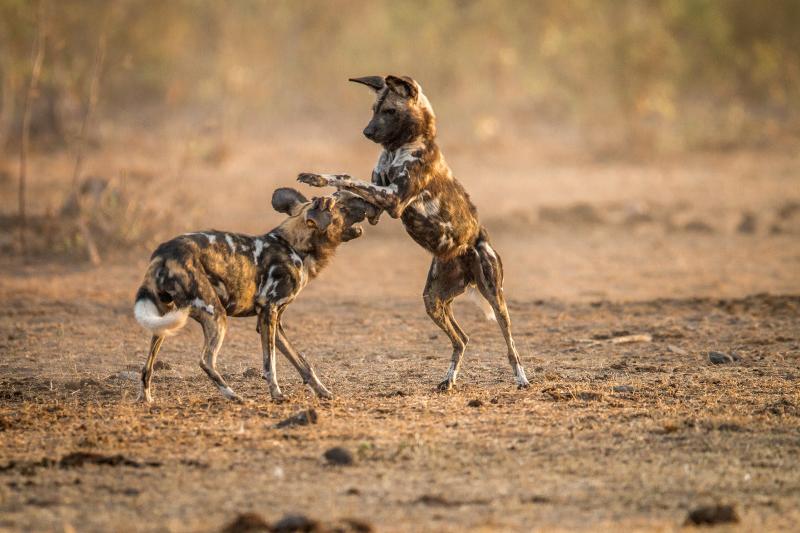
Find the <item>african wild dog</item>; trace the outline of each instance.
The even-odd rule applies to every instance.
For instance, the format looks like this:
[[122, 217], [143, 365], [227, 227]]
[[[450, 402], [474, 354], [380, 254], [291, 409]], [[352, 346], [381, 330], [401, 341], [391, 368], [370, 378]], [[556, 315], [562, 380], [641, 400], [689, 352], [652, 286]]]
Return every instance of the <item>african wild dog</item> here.
[[356, 224], [368, 216], [376, 216], [377, 209], [351, 193], [343, 192], [309, 201], [295, 189], [281, 188], [273, 193], [272, 204], [277, 211], [290, 215], [283, 223], [265, 235], [258, 236], [212, 231], [184, 234], [162, 244], [153, 253], [143, 282], [136, 295], [134, 313], [139, 323], [153, 333], [148, 357], [142, 371], [142, 398], [148, 402], [152, 401], [150, 387], [154, 362], [165, 337], [184, 326], [189, 316], [202, 325], [206, 342], [199, 364], [227, 399], [242, 401], [216, 370], [216, 359], [226, 332], [227, 317], [258, 316], [257, 329], [261, 336], [263, 352], [263, 376], [267, 380], [272, 399], [283, 399], [276, 375], [275, 344], [318, 395], [330, 399], [331, 394], [319, 380], [309, 362], [291, 346], [281, 324], [282, 313], [310, 280], [314, 278], [329, 261], [338, 245], [361, 235], [363, 229]]
[[[317, 174], [301, 174], [297, 180], [313, 186], [331, 186], [354, 193], [387, 212], [394, 218], [400, 218], [411, 238], [434, 255], [423, 295], [427, 312], [431, 318], [450, 338], [453, 348], [451, 363], [446, 378], [439, 386], [439, 390], [450, 390], [455, 383], [468, 338], [454, 318], [451, 306], [453, 299], [469, 288], [478, 290], [492, 309], [485, 309], [489, 318], [493, 313], [498, 321], [507, 344], [508, 356], [518, 387], [525, 387], [529, 385], [511, 334], [510, 320], [503, 292], [503, 267], [499, 256], [490, 244], [487, 232], [479, 223], [477, 211], [464, 188], [453, 176], [435, 140], [436, 131], [434, 111], [417, 82], [407, 77], [386, 76], [370, 76], [349, 80], [370, 87], [377, 95], [372, 118], [362, 133], [368, 138], [384, 147], [372, 175], [371, 183], [355, 180], [347, 175]], [[379, 214], [368, 219], [373, 225], [378, 221]]]

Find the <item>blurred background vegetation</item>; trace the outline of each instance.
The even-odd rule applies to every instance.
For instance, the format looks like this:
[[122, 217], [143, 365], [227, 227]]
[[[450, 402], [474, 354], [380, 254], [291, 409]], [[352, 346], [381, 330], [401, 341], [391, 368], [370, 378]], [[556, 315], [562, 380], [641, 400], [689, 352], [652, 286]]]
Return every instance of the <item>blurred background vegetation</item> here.
[[16, 145], [38, 23], [46, 36], [42, 75], [33, 110], [31, 134], [34, 147], [68, 145], [81, 127], [100, 44], [106, 35], [99, 79], [97, 116], [116, 121], [171, 120], [186, 116], [204, 116], [231, 132], [274, 131], [276, 127], [319, 121], [364, 121], [369, 111], [363, 94], [345, 82], [348, 76], [392, 73], [409, 74], [420, 81], [449, 128], [482, 141], [505, 135], [557, 138], [575, 146], [613, 154], [728, 148], [796, 137], [800, 131], [800, 3], [796, 0], [541, 0], [437, 0], [237, 1], [195, 0], [48, 0], [40, 12], [37, 1], [0, 0], [0, 142], [6, 150]]

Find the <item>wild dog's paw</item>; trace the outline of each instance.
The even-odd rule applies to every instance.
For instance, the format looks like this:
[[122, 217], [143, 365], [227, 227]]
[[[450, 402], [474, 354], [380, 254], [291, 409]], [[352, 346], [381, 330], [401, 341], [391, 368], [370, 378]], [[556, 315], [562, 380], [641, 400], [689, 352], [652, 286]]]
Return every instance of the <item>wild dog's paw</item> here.
[[299, 173], [297, 180], [302, 183], [312, 186], [317, 187], [324, 187], [328, 185], [328, 180], [324, 177], [318, 174], [310, 173]]
[[455, 384], [451, 379], [447, 379], [443, 381], [437, 386], [437, 390], [440, 392], [447, 392], [451, 391], [455, 388]]

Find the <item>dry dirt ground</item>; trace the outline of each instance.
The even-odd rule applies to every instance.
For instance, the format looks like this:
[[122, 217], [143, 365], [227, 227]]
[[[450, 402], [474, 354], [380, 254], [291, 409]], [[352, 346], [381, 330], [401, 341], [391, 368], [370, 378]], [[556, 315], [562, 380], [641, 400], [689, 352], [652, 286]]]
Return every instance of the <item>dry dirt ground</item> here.
[[[488, 157], [445, 145], [445, 153], [475, 199], [506, 265], [506, 287], [516, 338], [532, 384], [529, 390], [515, 390], [499, 331], [469, 303], [457, 301], [456, 313], [471, 339], [457, 391], [445, 395], [433, 391], [449, 364], [449, 343], [426, 316], [420, 296], [429, 260], [390, 218], [341, 249], [333, 263], [286, 313], [287, 331], [337, 397], [328, 403], [316, 400], [282, 358], [278, 376], [290, 401], [274, 405], [259, 374], [260, 350], [253, 319], [233, 319], [220, 359], [221, 370], [248, 404], [227, 403], [197, 367], [202, 334], [194, 323], [166, 342], [154, 380], [154, 405], [137, 404], [138, 375], [149, 341], [131, 317], [132, 298], [146, 264], [146, 251], [134, 250], [95, 269], [53, 258], [0, 259], [0, 530], [133, 530], [220, 531], [241, 513], [256, 512], [271, 524], [288, 514], [302, 514], [327, 526], [396, 531], [441, 530], [677, 530], [691, 509], [708, 504], [732, 504], [741, 522], [726, 527], [744, 530], [789, 530], [800, 524], [800, 216], [797, 151], [696, 156], [681, 162], [621, 163], [544, 158], [518, 147], [494, 150]], [[168, 196], [164, 209], [194, 208], [179, 224], [254, 232], [271, 228], [280, 218], [266, 208], [273, 187], [290, 183], [297, 170], [368, 170], [376, 151], [354, 137], [331, 147], [310, 136], [302, 144], [242, 146], [221, 168], [183, 160], [184, 146], [152, 154], [146, 142], [132, 143], [124, 153], [91, 155], [94, 173], [161, 165], [172, 170], [158, 178]], [[45, 208], [59, 168], [68, 168], [68, 156], [41, 156], [32, 163], [34, 210]], [[316, 410], [317, 423], [277, 428], [277, 423], [307, 408]], [[353, 465], [328, 465], [323, 452], [338, 445], [353, 453]], [[710, 350], [736, 356], [732, 363], [711, 364]], [[4, 212], [13, 209], [12, 185], [2, 184]]]

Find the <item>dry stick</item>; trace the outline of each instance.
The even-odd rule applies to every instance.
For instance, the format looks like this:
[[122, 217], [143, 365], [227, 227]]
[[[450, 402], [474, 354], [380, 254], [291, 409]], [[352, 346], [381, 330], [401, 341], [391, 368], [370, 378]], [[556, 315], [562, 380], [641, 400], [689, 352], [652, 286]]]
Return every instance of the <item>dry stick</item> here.
[[78, 226], [86, 245], [90, 262], [96, 266], [102, 262], [94, 239], [88, 226], [79, 189], [80, 180], [83, 164], [85, 144], [91, 117], [97, 104], [99, 88], [99, 82], [106, 51], [107, 35], [107, 16], [99, 36], [95, 55], [95, 59], [89, 91], [89, 95], [78, 138], [76, 152], [76, 158], [72, 182], [72, 191], [78, 207]]
[[45, 44], [45, 0], [40, 0], [39, 4], [37, 24], [37, 32], [32, 51], [32, 67], [31, 76], [25, 98], [23, 110], [19, 165], [19, 182], [18, 201], [20, 226], [19, 230], [20, 248], [23, 256], [27, 256], [27, 243], [26, 239], [27, 223], [26, 209], [27, 165], [29, 146], [31, 111], [32, 102], [35, 98], [44, 58]]

